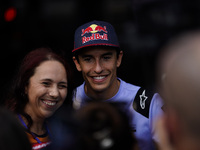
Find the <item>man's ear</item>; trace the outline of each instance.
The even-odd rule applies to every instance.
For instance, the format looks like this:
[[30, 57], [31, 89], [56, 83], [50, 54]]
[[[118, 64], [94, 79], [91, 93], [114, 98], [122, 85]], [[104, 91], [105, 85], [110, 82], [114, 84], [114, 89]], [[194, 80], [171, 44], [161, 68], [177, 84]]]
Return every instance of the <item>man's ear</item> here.
[[78, 61], [74, 55], [73, 58], [72, 58], [78, 71], [82, 71], [81, 67]]
[[117, 66], [118, 68], [121, 64], [123, 55], [123, 51], [120, 51], [119, 55], [118, 53]]

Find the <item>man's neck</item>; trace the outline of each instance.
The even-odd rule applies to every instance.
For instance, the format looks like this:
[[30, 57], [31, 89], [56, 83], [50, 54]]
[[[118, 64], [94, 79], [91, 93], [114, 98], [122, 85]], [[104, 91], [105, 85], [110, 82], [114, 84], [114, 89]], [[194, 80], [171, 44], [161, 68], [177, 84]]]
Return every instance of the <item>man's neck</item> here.
[[87, 88], [86, 84], [84, 88], [85, 90], [85, 92], [87, 95], [88, 96], [92, 99], [98, 101], [107, 100], [111, 98], [116, 95], [119, 89], [120, 85], [120, 81], [118, 80], [117, 79], [115, 85], [114, 83], [112, 87], [108, 87], [110, 88], [103, 90], [105, 91], [102, 91], [98, 92], [100, 91], [95, 91], [88, 88]]

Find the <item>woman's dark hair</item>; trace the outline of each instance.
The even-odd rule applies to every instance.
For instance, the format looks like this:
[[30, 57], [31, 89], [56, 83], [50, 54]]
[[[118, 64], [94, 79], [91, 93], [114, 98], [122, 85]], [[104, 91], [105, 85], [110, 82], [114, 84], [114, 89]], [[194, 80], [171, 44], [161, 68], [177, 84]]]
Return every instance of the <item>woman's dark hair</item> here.
[[67, 97], [64, 103], [67, 104], [71, 104], [71, 92], [72, 94], [71, 80], [72, 76], [71, 71], [69, 64], [65, 61], [64, 57], [52, 51], [52, 49], [48, 48], [39, 48], [29, 52], [24, 58], [20, 66], [17, 74], [12, 85], [11, 90], [9, 93], [10, 95], [6, 101], [5, 102], [6, 107], [10, 110], [16, 113], [22, 114], [28, 121], [29, 122], [28, 127], [30, 127], [32, 123], [31, 117], [23, 111], [25, 107], [28, 102], [28, 98], [26, 94], [25, 93], [25, 88], [29, 83], [30, 78], [34, 75], [35, 71], [35, 70], [42, 62], [50, 60], [55, 60], [60, 62], [65, 68], [67, 76], [68, 86], [68, 92]]

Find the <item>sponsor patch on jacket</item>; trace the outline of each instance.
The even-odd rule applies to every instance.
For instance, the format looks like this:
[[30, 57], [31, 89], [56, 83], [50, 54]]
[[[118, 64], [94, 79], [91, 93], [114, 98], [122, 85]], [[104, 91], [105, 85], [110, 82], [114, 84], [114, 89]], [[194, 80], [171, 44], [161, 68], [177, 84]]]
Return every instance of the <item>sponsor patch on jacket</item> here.
[[138, 91], [136, 95], [133, 103], [133, 107], [135, 111], [148, 118], [149, 118], [149, 111], [152, 98], [154, 94], [151, 90], [148, 90], [142, 87], [138, 90]]

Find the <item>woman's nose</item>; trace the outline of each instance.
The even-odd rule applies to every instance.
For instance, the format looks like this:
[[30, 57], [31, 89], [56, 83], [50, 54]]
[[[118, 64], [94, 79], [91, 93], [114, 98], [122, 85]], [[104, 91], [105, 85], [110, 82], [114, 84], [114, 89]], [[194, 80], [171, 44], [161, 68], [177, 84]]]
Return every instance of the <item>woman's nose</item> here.
[[49, 95], [54, 98], [57, 98], [59, 96], [59, 92], [57, 87], [56, 86], [52, 86], [54, 87], [51, 87], [49, 91]]

